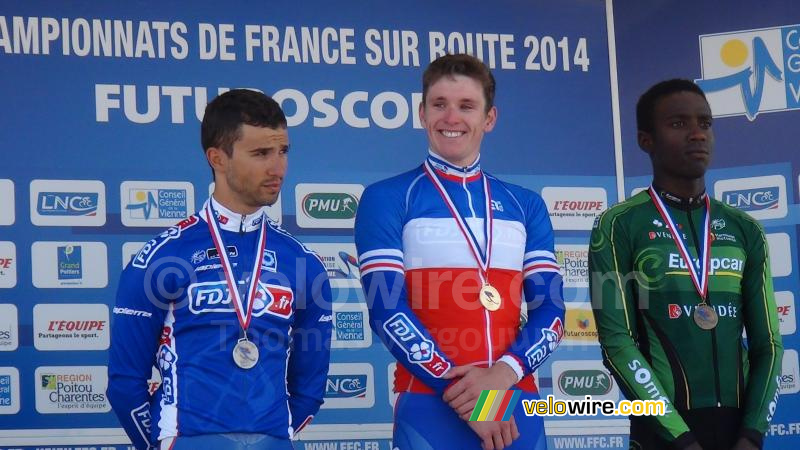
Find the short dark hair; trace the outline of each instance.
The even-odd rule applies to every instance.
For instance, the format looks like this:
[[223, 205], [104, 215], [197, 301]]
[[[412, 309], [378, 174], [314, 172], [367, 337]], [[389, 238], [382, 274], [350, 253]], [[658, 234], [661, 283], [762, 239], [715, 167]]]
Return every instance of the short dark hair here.
[[692, 92], [697, 94], [707, 100], [705, 94], [699, 86], [692, 81], [687, 79], [670, 79], [658, 83], [650, 87], [639, 99], [637, 103], [636, 110], [637, 130], [652, 133], [654, 129], [654, 115], [656, 104], [660, 99], [675, 93], [684, 92]]
[[482, 85], [487, 112], [493, 107], [494, 103], [496, 83], [494, 78], [491, 72], [485, 64], [479, 59], [473, 56], [466, 54], [454, 54], [442, 56], [431, 62], [424, 72], [422, 82], [423, 86], [422, 99], [424, 105], [429, 87], [445, 76], [452, 77], [456, 75], [462, 75], [476, 80]]
[[241, 124], [275, 129], [286, 128], [287, 124], [286, 118], [278, 103], [267, 95], [257, 91], [245, 89], [234, 89], [220, 95], [207, 105], [201, 127], [201, 143], [204, 151], [212, 147], [220, 148], [230, 156], [232, 155], [234, 142], [241, 137]]

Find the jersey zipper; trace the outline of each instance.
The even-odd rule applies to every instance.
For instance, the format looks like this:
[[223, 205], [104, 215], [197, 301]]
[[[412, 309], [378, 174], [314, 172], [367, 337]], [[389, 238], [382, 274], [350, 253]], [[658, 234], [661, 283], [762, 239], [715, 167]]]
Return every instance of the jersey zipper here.
[[[712, 362], [714, 367], [715, 385], [715, 392], [717, 403], [717, 407], [721, 407], [720, 379], [717, 346], [716, 331], [716, 327], [711, 330], [712, 356]], [[687, 215], [690, 229], [696, 252], [699, 259], [699, 245], [694, 224], [692, 218], [691, 211], [687, 211]], [[710, 293], [706, 298], [706, 302], [709, 306], [713, 307], [710, 302]], [[710, 279], [705, 281], [710, 285]], [[710, 277], [710, 274], [705, 274], [705, 276]], [[709, 252], [712, 250], [709, 244]]]
[[[488, 365], [490, 368], [493, 364], [493, 353], [491, 335], [491, 319], [488, 310], [484, 309], [484, 316], [486, 327], [486, 338], [488, 355], [487, 357]], [[467, 172], [468, 167], [461, 167], [462, 183], [462, 187], [466, 193], [469, 207], [473, 218], [477, 218], [472, 202], [472, 196], [466, 184]], [[486, 236], [486, 243], [488, 243], [488, 236]], [[487, 278], [488, 276], [488, 268], [487, 266]], [[483, 251], [488, 251], [488, 248]]]

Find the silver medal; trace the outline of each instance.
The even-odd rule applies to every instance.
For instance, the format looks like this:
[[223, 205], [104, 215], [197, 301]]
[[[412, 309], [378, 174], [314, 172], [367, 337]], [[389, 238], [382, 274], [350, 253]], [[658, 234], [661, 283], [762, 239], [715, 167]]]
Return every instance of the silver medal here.
[[237, 366], [243, 369], [249, 369], [253, 367], [257, 364], [259, 357], [259, 351], [256, 345], [245, 337], [241, 339], [239, 339], [233, 350], [233, 359]]

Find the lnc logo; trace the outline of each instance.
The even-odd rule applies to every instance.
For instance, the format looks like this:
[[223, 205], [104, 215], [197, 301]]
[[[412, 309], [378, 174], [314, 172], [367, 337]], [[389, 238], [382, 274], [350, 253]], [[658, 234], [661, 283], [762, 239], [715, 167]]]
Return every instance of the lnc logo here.
[[800, 109], [800, 25], [787, 26], [700, 36], [700, 47], [702, 70], [702, 77], [695, 82], [706, 92], [714, 117], [744, 115], [752, 122], [759, 113]]

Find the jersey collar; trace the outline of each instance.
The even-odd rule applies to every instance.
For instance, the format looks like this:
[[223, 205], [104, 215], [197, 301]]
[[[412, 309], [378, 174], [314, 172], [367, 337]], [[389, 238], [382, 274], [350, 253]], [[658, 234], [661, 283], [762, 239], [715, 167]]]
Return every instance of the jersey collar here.
[[464, 181], [469, 182], [474, 181], [479, 179], [481, 173], [480, 154], [471, 165], [464, 167], [459, 167], [452, 164], [437, 155], [429, 149], [427, 160], [432, 166], [438, 175], [448, 180], [460, 182]]
[[693, 210], [705, 206], [705, 199], [707, 195], [706, 191], [695, 197], [684, 198], [667, 191], [654, 184], [652, 185], [661, 199], [671, 206], [683, 210]]
[[261, 222], [266, 216], [265, 210], [266, 206], [251, 214], [247, 215], [243, 215], [232, 211], [220, 203], [212, 197], [207, 201], [211, 201], [217, 217], [220, 228], [227, 231], [242, 232], [246, 232], [260, 230]]

